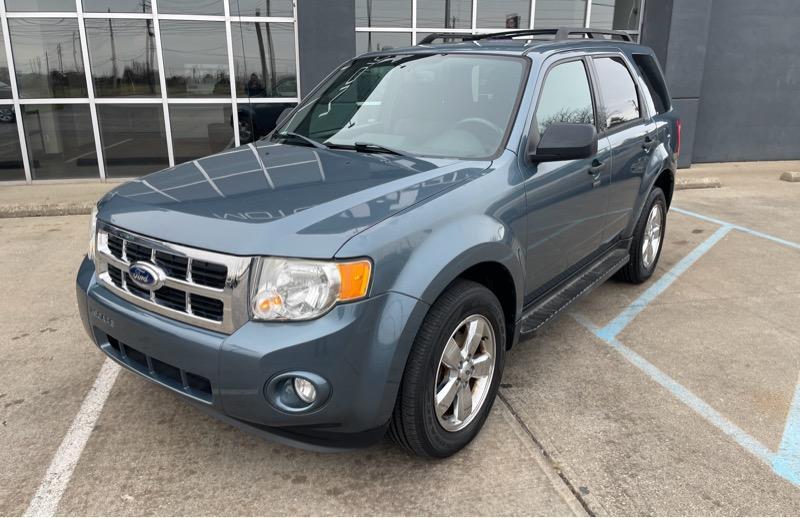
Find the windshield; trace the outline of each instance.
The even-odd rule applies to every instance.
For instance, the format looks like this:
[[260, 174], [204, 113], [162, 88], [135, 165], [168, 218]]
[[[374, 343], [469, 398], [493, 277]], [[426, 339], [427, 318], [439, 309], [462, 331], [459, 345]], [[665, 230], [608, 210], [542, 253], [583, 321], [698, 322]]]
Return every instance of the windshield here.
[[520, 93], [525, 67], [523, 59], [499, 56], [461, 55], [425, 55], [413, 54], [361, 58], [353, 61], [301, 105], [292, 117], [275, 132], [279, 136], [294, 133], [332, 147], [375, 149], [381, 147], [414, 156], [469, 158], [486, 158], [496, 155], [503, 143]]

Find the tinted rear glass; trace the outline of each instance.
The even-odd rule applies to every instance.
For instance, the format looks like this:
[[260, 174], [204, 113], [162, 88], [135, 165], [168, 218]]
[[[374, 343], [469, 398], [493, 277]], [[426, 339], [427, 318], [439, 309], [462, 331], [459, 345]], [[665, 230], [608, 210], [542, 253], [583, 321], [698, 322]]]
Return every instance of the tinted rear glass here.
[[670, 101], [665, 82], [656, 61], [652, 56], [645, 54], [633, 54], [634, 61], [641, 73], [653, 103], [656, 113], [663, 113], [669, 110], [671, 106]]
[[606, 127], [611, 128], [617, 125], [640, 118], [640, 109], [636, 87], [628, 70], [622, 59], [617, 57], [603, 57], [594, 59], [603, 101], [604, 115], [598, 118], [605, 119]]

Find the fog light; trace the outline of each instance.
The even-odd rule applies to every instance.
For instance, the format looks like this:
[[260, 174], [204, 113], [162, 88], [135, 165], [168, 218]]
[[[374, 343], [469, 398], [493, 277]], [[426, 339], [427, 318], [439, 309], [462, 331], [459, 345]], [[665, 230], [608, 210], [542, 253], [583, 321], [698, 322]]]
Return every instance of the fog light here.
[[293, 383], [295, 392], [302, 401], [308, 404], [312, 403], [316, 400], [317, 394], [316, 387], [307, 379], [299, 377], [295, 377]]

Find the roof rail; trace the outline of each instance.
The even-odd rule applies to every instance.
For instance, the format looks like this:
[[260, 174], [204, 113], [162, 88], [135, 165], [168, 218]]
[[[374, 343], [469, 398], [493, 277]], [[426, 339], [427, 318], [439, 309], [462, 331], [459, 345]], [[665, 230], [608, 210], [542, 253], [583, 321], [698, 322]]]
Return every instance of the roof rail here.
[[468, 41], [478, 39], [483, 35], [474, 34], [470, 33], [433, 33], [428, 35], [419, 42], [420, 45], [432, 43], [438, 39], [446, 40], [451, 39], [459, 39], [463, 41]]
[[419, 44], [427, 44], [431, 43], [437, 39], [460, 39], [463, 41], [508, 39], [525, 36], [537, 36], [552, 35], [554, 40], [567, 40], [572, 34], [580, 34], [592, 39], [604, 36], [609, 36], [613, 39], [619, 39], [623, 41], [632, 42], [633, 40], [629, 34], [623, 31], [603, 29], [598, 29], [587, 27], [577, 28], [562, 27], [556, 28], [524, 29], [482, 34], [460, 33], [434, 33], [425, 37]]

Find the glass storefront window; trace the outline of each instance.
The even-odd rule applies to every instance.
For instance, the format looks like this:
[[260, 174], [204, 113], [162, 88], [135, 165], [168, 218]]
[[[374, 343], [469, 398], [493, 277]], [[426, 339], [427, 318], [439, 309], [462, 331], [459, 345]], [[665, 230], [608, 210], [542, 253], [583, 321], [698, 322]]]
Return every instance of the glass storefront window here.
[[254, 102], [250, 103], [238, 103], [239, 133], [241, 144], [245, 144], [262, 138], [274, 129], [278, 119], [285, 109], [294, 107], [297, 103], [263, 103]]
[[534, 24], [535, 28], [579, 27], [585, 26], [586, 4], [586, 0], [537, 0], [536, 4]]
[[76, 12], [76, 5], [74, 0], [5, 0], [7, 11], [12, 12]]
[[[482, 28], [493, 28], [524, 29], [529, 27], [530, 17], [530, 0], [475, 0], [478, 2], [477, 7], [477, 27]], [[538, 14], [538, 0], [537, 2], [537, 16]], [[566, 0], [558, 0], [563, 3]]]
[[153, 26], [153, 20], [93, 19], [86, 19], [85, 23], [90, 55], [91, 70], [96, 97], [137, 96], [160, 96], [160, 87]]
[[76, 19], [57, 19], [43, 18], [17, 19], [8, 19], [11, 43], [20, 96], [26, 98], [86, 97], [88, 95], [81, 54], [80, 38]]
[[135, 177], [159, 170], [169, 166], [166, 136], [164, 125], [162, 105], [104, 105], [97, 105], [98, 120], [104, 157], [106, 176], [112, 178]]
[[594, 0], [592, 5], [590, 26], [603, 29], [608, 29], [638, 31], [639, 24], [641, 5], [641, 0]]
[[[4, 48], [0, 48], [0, 99], [12, 99], [12, 93], [10, 75], [8, 65], [6, 58], [6, 53]], [[3, 42], [3, 33], [2, 26], [0, 26], [0, 42]]]
[[162, 20], [160, 24], [163, 56], [168, 95], [172, 97], [230, 97], [230, 92], [226, 33], [224, 22], [213, 22]]
[[0, 182], [14, 180], [25, 180], [25, 175], [15, 115], [14, 106], [9, 104], [0, 104]]
[[356, 27], [398, 27], [411, 28], [411, 0], [356, 0], [355, 8], [356, 12]]
[[467, 29], [471, 28], [472, 20], [472, 4], [471, 0], [417, 0], [417, 27], [434, 28], [462, 28]]
[[232, 35], [237, 97], [297, 97], [297, 88], [293, 25], [280, 23], [232, 23]]
[[356, 55], [367, 52], [376, 51], [402, 47], [406, 47], [411, 45], [411, 33], [370, 32], [356, 32]]
[[291, 0], [230, 0], [230, 11], [232, 16], [259, 16], [282, 17], [293, 17], [293, 8]]
[[83, 0], [83, 6], [84, 12], [100, 12], [105, 13], [107, 12], [114, 13], [118, 12], [123, 13], [151, 13], [151, 0]]
[[234, 146], [234, 135], [232, 125], [232, 113], [230, 104], [219, 105], [209, 104], [172, 104], [169, 108], [174, 152], [176, 165], [215, 153]]
[[22, 111], [24, 128], [33, 180], [65, 178], [99, 178], [99, 171], [89, 105], [85, 104], [49, 104], [47, 105], [23, 105]]
[[[159, 0], [157, 5], [159, 13], [164, 14], [210, 15], [224, 15], [224, 7], [223, 0]], [[237, 0], [230, 0], [233, 4]]]

